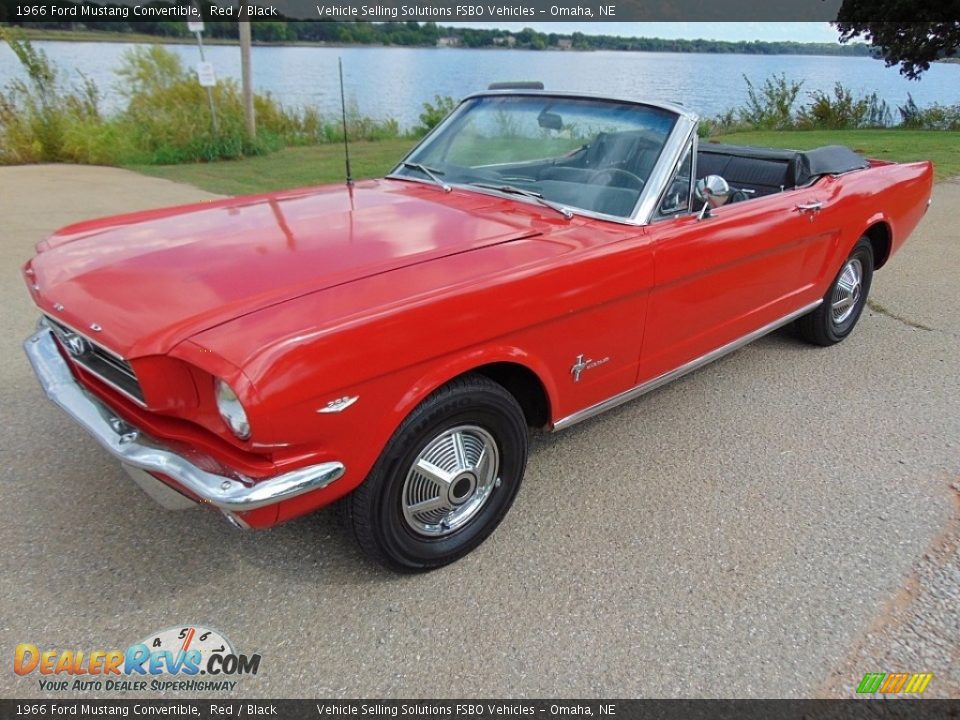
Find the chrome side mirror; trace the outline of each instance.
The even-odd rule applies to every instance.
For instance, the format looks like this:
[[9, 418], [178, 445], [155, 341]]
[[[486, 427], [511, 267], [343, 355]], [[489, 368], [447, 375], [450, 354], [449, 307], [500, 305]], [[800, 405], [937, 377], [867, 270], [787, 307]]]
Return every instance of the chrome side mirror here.
[[695, 196], [698, 202], [704, 203], [699, 216], [701, 220], [709, 216], [709, 210], [719, 207], [726, 203], [732, 194], [729, 185], [724, 178], [718, 175], [709, 175], [698, 180], [695, 187]]

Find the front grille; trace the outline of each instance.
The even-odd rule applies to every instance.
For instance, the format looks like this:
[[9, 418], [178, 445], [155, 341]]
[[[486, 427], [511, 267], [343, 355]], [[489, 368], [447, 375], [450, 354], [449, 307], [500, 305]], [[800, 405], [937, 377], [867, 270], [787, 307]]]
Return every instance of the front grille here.
[[100, 379], [108, 385], [145, 406], [143, 393], [132, 367], [127, 361], [72, 329], [47, 316], [47, 320], [56, 337], [72, 361]]

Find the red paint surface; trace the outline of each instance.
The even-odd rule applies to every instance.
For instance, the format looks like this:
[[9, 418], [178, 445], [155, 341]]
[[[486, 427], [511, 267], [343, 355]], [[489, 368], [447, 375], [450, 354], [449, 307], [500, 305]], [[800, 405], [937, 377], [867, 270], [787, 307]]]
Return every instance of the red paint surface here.
[[[552, 422], [657, 376], [822, 298], [857, 239], [876, 222], [889, 225], [895, 253], [922, 217], [933, 185], [931, 164], [875, 164], [870, 169], [822, 179], [812, 186], [722, 207], [704, 222], [690, 217], [639, 227], [580, 217], [568, 222], [552, 211], [531, 204], [459, 190], [448, 193], [424, 184], [389, 180], [294, 191], [107, 218], [64, 228], [40, 244], [31, 263], [34, 301], [44, 311], [84, 331], [94, 321], [104, 328], [95, 339], [132, 361], [150, 408], [141, 409], [79, 371], [80, 380], [123, 415], [155, 436], [200, 449], [216, 461], [257, 479], [328, 459], [344, 462], [348, 473], [330, 487], [251, 514], [246, 521], [261, 527], [316, 509], [349, 492], [362, 481], [396, 427], [418, 402], [452, 377], [489, 363], [515, 363], [533, 372], [546, 390]], [[246, 406], [254, 435], [241, 443], [225, 427], [213, 403], [213, 377], [227, 379]], [[578, 354], [603, 362], [573, 383], [569, 370]], [[317, 409], [346, 394], [361, 399], [342, 413], [318, 414]], [[824, 206], [812, 221], [793, 206], [816, 200]]]

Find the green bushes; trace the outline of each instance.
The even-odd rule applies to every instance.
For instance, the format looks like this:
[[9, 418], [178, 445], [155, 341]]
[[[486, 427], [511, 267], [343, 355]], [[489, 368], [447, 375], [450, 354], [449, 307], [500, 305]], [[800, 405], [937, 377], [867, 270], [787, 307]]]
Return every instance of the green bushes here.
[[[255, 95], [258, 135], [253, 140], [245, 134], [241, 91], [234, 80], [221, 80], [213, 90], [218, 126], [213, 130], [206, 92], [178, 56], [159, 46], [141, 46], [126, 53], [118, 71], [123, 102], [121, 110], [106, 115], [101, 109], [100, 89], [86, 76], [66, 77], [42, 52], [7, 29], [0, 28], [0, 38], [8, 43], [24, 70], [27, 79], [14, 81], [0, 91], [0, 164], [59, 162], [118, 165], [168, 164], [233, 158], [263, 154], [285, 146], [300, 146], [343, 141], [343, 127], [339, 114], [329, 117], [310, 107], [301, 110], [285, 108], [267, 93]], [[800, 107], [803, 82], [789, 80], [781, 73], [756, 86], [746, 75], [747, 103], [699, 124], [701, 137], [749, 129], [845, 129], [893, 126], [891, 108], [875, 93], [860, 98], [838, 82], [830, 92], [814, 91]], [[919, 108], [910, 96], [898, 109], [901, 127], [914, 129], [960, 130], [960, 105]], [[379, 120], [361, 115], [355, 106], [346, 113], [350, 140], [381, 140], [406, 137], [395, 119]], [[453, 98], [437, 95], [432, 102], [425, 102], [414, 135], [424, 135], [457, 106]]]
[[244, 130], [242, 97], [235, 81], [221, 81], [212, 89], [218, 124], [217, 129], [213, 129], [206, 91], [183, 65], [179, 58], [160, 46], [140, 46], [126, 53], [121, 67], [117, 70], [126, 104], [125, 110], [113, 121], [121, 125], [132, 140], [135, 151], [121, 161], [149, 164], [169, 164], [199, 160], [212, 160], [259, 154], [280, 146], [278, 135], [269, 123], [264, 123], [256, 140], [249, 139]]
[[960, 130], [960, 104], [951, 106], [944, 106], [936, 104], [927, 108], [919, 108], [909, 93], [908, 100], [903, 106], [899, 106], [898, 110], [901, 117], [903, 127], [915, 129]]
[[420, 125], [414, 129], [414, 133], [420, 136], [424, 135], [437, 125], [450, 113], [456, 108], [457, 103], [453, 97], [436, 94], [433, 104], [429, 101], [423, 103], [423, 111], [419, 114]]
[[82, 82], [80, 88], [66, 87], [56, 68], [51, 64], [42, 51], [38, 51], [28, 42], [8, 38], [9, 45], [27, 72], [27, 81], [15, 80], [0, 97], [0, 162], [51, 162], [69, 157], [78, 138], [83, 137], [83, 128], [101, 123], [98, 89], [90, 80], [81, 75]]
[[[118, 112], [107, 117], [101, 112], [99, 90], [93, 82], [82, 76], [79, 86], [68, 83], [43, 53], [28, 42], [7, 33], [5, 38], [26, 72], [28, 80], [14, 82], [0, 94], [0, 164], [58, 161], [93, 164], [166, 164], [223, 159], [263, 154], [284, 146], [341, 141], [344, 133], [340, 117], [326, 118], [315, 109], [294, 110], [285, 108], [268, 94], [255, 94], [258, 136], [252, 140], [245, 132], [241, 89], [234, 80], [220, 80], [213, 92], [218, 128], [213, 128], [206, 91], [177, 55], [159, 46], [141, 46], [127, 52], [117, 73], [125, 106]], [[401, 136], [396, 120], [382, 121], [362, 116], [354, 107], [348, 113], [348, 132], [354, 140], [378, 140]]]
[[[712, 118], [701, 120], [700, 133], [701, 137], [748, 130], [771, 130], [788, 129], [811, 130], [838, 130], [895, 127], [890, 107], [876, 92], [860, 97], [837, 81], [831, 92], [818, 90], [810, 92], [808, 103], [793, 110], [803, 85], [802, 81], [788, 81], [784, 75], [767, 78], [759, 88], [744, 76], [748, 89], [748, 99], [744, 105]], [[943, 106], [935, 105], [925, 109], [918, 108], [909, 95], [908, 103], [898, 108], [901, 118], [900, 127], [915, 129], [935, 129], [960, 130], [960, 106]]]
[[887, 105], [876, 93], [863, 97], [857, 97], [838, 81], [831, 94], [821, 91], [811, 92], [811, 103], [800, 109], [797, 115], [796, 126], [802, 129], [853, 129], [867, 127], [884, 127], [890, 124], [891, 114]]
[[757, 89], [746, 75], [742, 75], [748, 87], [748, 101], [738, 112], [740, 121], [747, 126], [759, 129], [784, 129], [792, 126], [792, 109], [803, 83], [787, 80], [784, 74], [768, 77], [762, 86]]

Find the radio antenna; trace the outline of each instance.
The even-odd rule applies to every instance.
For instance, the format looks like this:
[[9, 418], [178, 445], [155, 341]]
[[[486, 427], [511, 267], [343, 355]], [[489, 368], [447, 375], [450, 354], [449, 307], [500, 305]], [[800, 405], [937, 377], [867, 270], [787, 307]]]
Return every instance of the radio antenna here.
[[338, 63], [341, 100], [345, 161], [346, 177], [346, 182], [348, 187], [353, 185], [353, 181], [351, 169], [349, 150], [347, 124], [342, 63], [342, 58], [338, 58]]

